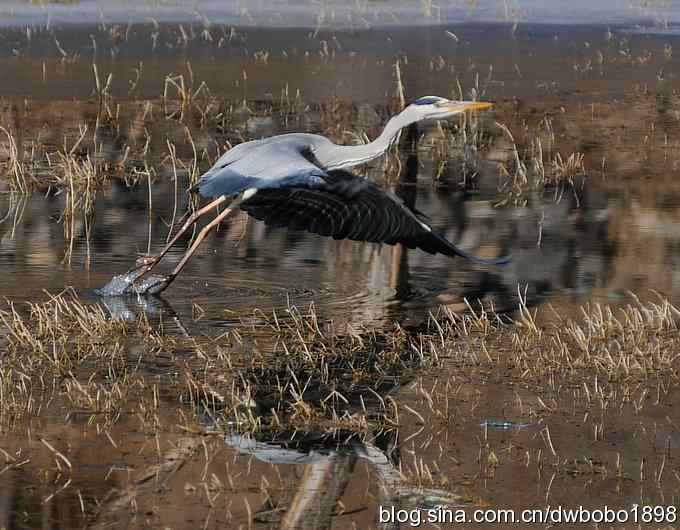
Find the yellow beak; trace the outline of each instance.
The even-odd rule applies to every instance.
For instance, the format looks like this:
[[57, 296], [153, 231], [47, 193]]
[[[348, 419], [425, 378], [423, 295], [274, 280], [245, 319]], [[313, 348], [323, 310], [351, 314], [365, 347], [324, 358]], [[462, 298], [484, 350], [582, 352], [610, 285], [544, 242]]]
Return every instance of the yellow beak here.
[[465, 104], [465, 110], [481, 110], [489, 108], [493, 106], [493, 104], [489, 102], [469, 102]]
[[456, 112], [462, 112], [468, 110], [481, 110], [489, 108], [493, 106], [491, 102], [471, 101], [452, 101], [441, 104], [443, 108]]

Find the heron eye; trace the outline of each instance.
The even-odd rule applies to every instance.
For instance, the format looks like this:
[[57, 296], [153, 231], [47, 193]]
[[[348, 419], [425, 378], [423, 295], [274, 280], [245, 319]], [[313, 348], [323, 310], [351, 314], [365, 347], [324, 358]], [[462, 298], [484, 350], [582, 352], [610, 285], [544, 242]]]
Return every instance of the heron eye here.
[[419, 106], [424, 105], [437, 104], [437, 102], [441, 101], [441, 98], [434, 96], [426, 96], [419, 98], [412, 103]]

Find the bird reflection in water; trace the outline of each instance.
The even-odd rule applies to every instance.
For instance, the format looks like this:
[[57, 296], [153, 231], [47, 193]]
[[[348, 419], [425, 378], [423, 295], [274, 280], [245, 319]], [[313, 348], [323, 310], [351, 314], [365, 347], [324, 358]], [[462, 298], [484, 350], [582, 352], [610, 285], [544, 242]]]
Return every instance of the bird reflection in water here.
[[[375, 441], [383, 447], [364, 441], [353, 432], [336, 432], [331, 435], [298, 432], [292, 433], [279, 433], [276, 439], [255, 438], [241, 435], [227, 435], [224, 442], [240, 454], [253, 456], [261, 461], [276, 465], [304, 465], [304, 471], [299, 484], [283, 503], [275, 507], [269, 499], [254, 515], [254, 519], [259, 522], [280, 523], [282, 529], [308, 529], [323, 530], [331, 527], [340, 500], [359, 460], [367, 462], [371, 473], [377, 480], [378, 505], [402, 510], [429, 509], [437, 506], [454, 507], [467, 507], [472, 505], [469, 497], [445, 490], [420, 487], [409, 483], [398, 469], [397, 452], [394, 446], [397, 431], [387, 431]], [[393, 526], [376, 521], [377, 527], [386, 530]], [[343, 515], [352, 515], [344, 511]]]

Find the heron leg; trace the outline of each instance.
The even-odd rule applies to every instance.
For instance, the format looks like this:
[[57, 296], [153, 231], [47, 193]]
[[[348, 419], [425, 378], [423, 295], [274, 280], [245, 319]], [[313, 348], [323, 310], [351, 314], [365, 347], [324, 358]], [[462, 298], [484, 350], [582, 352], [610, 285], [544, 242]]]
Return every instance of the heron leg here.
[[194, 241], [181, 260], [170, 274], [160, 280], [159, 285], [154, 286], [151, 288], [155, 294], [167, 288], [181, 271], [200, 245], [201, 243], [210, 232], [213, 229], [223, 220], [237, 209], [234, 207], [230, 207], [218, 214], [210, 223], [203, 227]]
[[144, 274], [155, 267], [170, 249], [189, 228], [201, 217], [227, 200], [227, 196], [221, 196], [193, 213], [191, 216], [189, 216], [182, 226], [174, 236], [156, 256], [143, 256], [137, 259], [135, 267], [131, 270], [133, 271], [144, 268]]

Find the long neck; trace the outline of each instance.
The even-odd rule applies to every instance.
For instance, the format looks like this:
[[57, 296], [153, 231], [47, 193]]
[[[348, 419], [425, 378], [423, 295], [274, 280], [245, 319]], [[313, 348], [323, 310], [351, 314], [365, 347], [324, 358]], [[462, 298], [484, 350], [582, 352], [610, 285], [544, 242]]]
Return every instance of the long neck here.
[[333, 152], [328, 156], [327, 160], [319, 160], [325, 169], [330, 170], [349, 167], [368, 162], [384, 154], [390, 146], [397, 138], [402, 128], [417, 120], [407, 120], [403, 113], [395, 116], [390, 119], [385, 126], [381, 134], [373, 141], [367, 144], [348, 146], [333, 145]]

